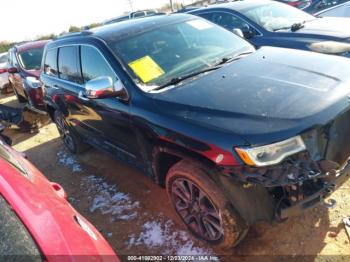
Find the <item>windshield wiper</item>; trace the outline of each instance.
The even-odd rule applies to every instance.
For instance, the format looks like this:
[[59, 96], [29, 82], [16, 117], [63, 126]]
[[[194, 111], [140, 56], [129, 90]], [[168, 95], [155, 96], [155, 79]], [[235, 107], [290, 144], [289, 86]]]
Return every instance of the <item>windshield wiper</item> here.
[[169, 81], [164, 84], [157, 87], [151, 90], [152, 91], [154, 91], [162, 89], [169, 86], [175, 85], [185, 80], [201, 74], [207, 72], [215, 70], [219, 68], [221, 66], [211, 66], [213, 67], [209, 67], [203, 70], [202, 70], [192, 73], [182, 76], [173, 78]]
[[308, 22], [315, 20], [313, 19], [309, 20], [304, 20], [304, 21], [292, 24], [291, 26], [278, 28], [273, 30], [274, 31], [285, 30], [289, 29], [293, 32], [297, 31], [305, 26], [305, 23]]
[[225, 64], [241, 58], [243, 56], [253, 53], [253, 51], [245, 51], [247, 52], [243, 52], [233, 56], [227, 57], [222, 58], [217, 64], [214, 65], [217, 66]]
[[294, 23], [291, 27], [291, 31], [293, 32], [297, 31], [302, 28], [303, 28], [306, 21], [304, 21], [300, 23]]
[[204, 73], [218, 69], [224, 64], [240, 59], [241, 57], [252, 53], [254, 51], [246, 51], [248, 52], [243, 52], [236, 55], [235, 56], [227, 57], [222, 58], [218, 63], [214, 64], [214, 65], [199, 71], [194, 72], [183, 76], [173, 78], [169, 81], [164, 84], [157, 87], [150, 91], [154, 91], [162, 89], [169, 86], [175, 85], [185, 80]]

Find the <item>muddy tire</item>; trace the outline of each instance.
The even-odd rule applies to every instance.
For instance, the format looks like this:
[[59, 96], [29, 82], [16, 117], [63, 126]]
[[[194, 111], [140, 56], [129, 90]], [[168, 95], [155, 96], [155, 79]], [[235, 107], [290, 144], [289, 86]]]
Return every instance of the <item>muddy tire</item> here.
[[57, 109], [54, 113], [54, 121], [61, 137], [64, 143], [64, 144], [69, 151], [74, 154], [78, 154], [83, 152], [87, 150], [89, 146], [81, 140], [79, 136], [73, 131], [71, 127], [68, 126], [66, 122], [63, 114], [58, 110]]
[[174, 208], [191, 233], [201, 240], [203, 240], [210, 244], [218, 246], [222, 248], [231, 248], [239, 244], [244, 238], [248, 231], [245, 221], [240, 216], [234, 209], [222, 191], [209, 176], [209, 171], [206, 170], [205, 167], [182, 160], [173, 166], [168, 172], [166, 179], [166, 189], [171, 202]]

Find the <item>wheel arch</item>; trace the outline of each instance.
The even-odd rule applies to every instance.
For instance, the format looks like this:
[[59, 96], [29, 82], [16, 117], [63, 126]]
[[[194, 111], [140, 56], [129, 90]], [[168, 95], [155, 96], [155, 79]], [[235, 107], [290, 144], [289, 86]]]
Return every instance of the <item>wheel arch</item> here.
[[165, 187], [166, 176], [170, 168], [180, 161], [183, 160], [188, 160], [194, 163], [196, 163], [212, 169], [218, 168], [217, 164], [213, 162], [209, 159], [205, 157], [198, 153], [186, 148], [184, 148], [178, 145], [172, 144], [168, 142], [161, 142], [154, 147], [152, 154], [152, 169], [156, 183], [163, 187]]
[[255, 224], [258, 221], [266, 221], [270, 222], [274, 220], [275, 210], [275, 204], [273, 198], [268, 192], [266, 188], [256, 185], [254, 186], [247, 184], [235, 179], [232, 175], [223, 174], [222, 169], [214, 162], [200, 154], [180, 146], [169, 143], [161, 143], [153, 149], [153, 160], [152, 167], [155, 181], [161, 186], [165, 187], [166, 176], [171, 167], [183, 160], [189, 161], [195, 165], [199, 165], [206, 170], [207, 175], [222, 189], [224, 194], [231, 204], [231, 206], [244, 220], [249, 225]]

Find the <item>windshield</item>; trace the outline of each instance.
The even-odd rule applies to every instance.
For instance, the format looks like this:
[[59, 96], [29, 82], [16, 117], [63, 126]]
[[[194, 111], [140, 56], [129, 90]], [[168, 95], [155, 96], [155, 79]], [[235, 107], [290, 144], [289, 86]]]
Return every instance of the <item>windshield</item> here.
[[39, 70], [41, 66], [41, 62], [43, 54], [43, 48], [33, 48], [35, 49], [30, 49], [23, 52], [19, 53], [19, 60], [22, 67], [23, 68], [27, 70]]
[[264, 28], [269, 31], [275, 31], [281, 29], [286, 29], [291, 28], [293, 24], [299, 23], [303, 23], [305, 21], [310, 21], [316, 18], [296, 8], [288, 5], [275, 2], [272, 2], [264, 5], [257, 6], [243, 10], [242, 13], [250, 19]]
[[180, 78], [186, 75], [204, 70], [213, 66], [224, 58], [230, 57], [248, 51], [254, 51], [254, 49], [249, 43], [230, 32], [202, 19], [194, 19], [166, 25], [133, 36], [123, 40], [109, 43], [111, 47], [123, 61], [130, 72], [136, 76], [136, 82], [142, 90], [149, 91], [165, 84], [175, 78]]

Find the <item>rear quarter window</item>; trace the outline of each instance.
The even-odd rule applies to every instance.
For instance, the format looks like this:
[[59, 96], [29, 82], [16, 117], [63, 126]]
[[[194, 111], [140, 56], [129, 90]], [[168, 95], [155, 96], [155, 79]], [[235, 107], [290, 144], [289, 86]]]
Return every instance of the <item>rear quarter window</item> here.
[[4, 198], [0, 194], [0, 234], [1, 238], [0, 243], [0, 253], [6, 261], [7, 257], [9, 261], [43, 261], [41, 253], [38, 247], [30, 234], [26, 228], [11, 207]]

